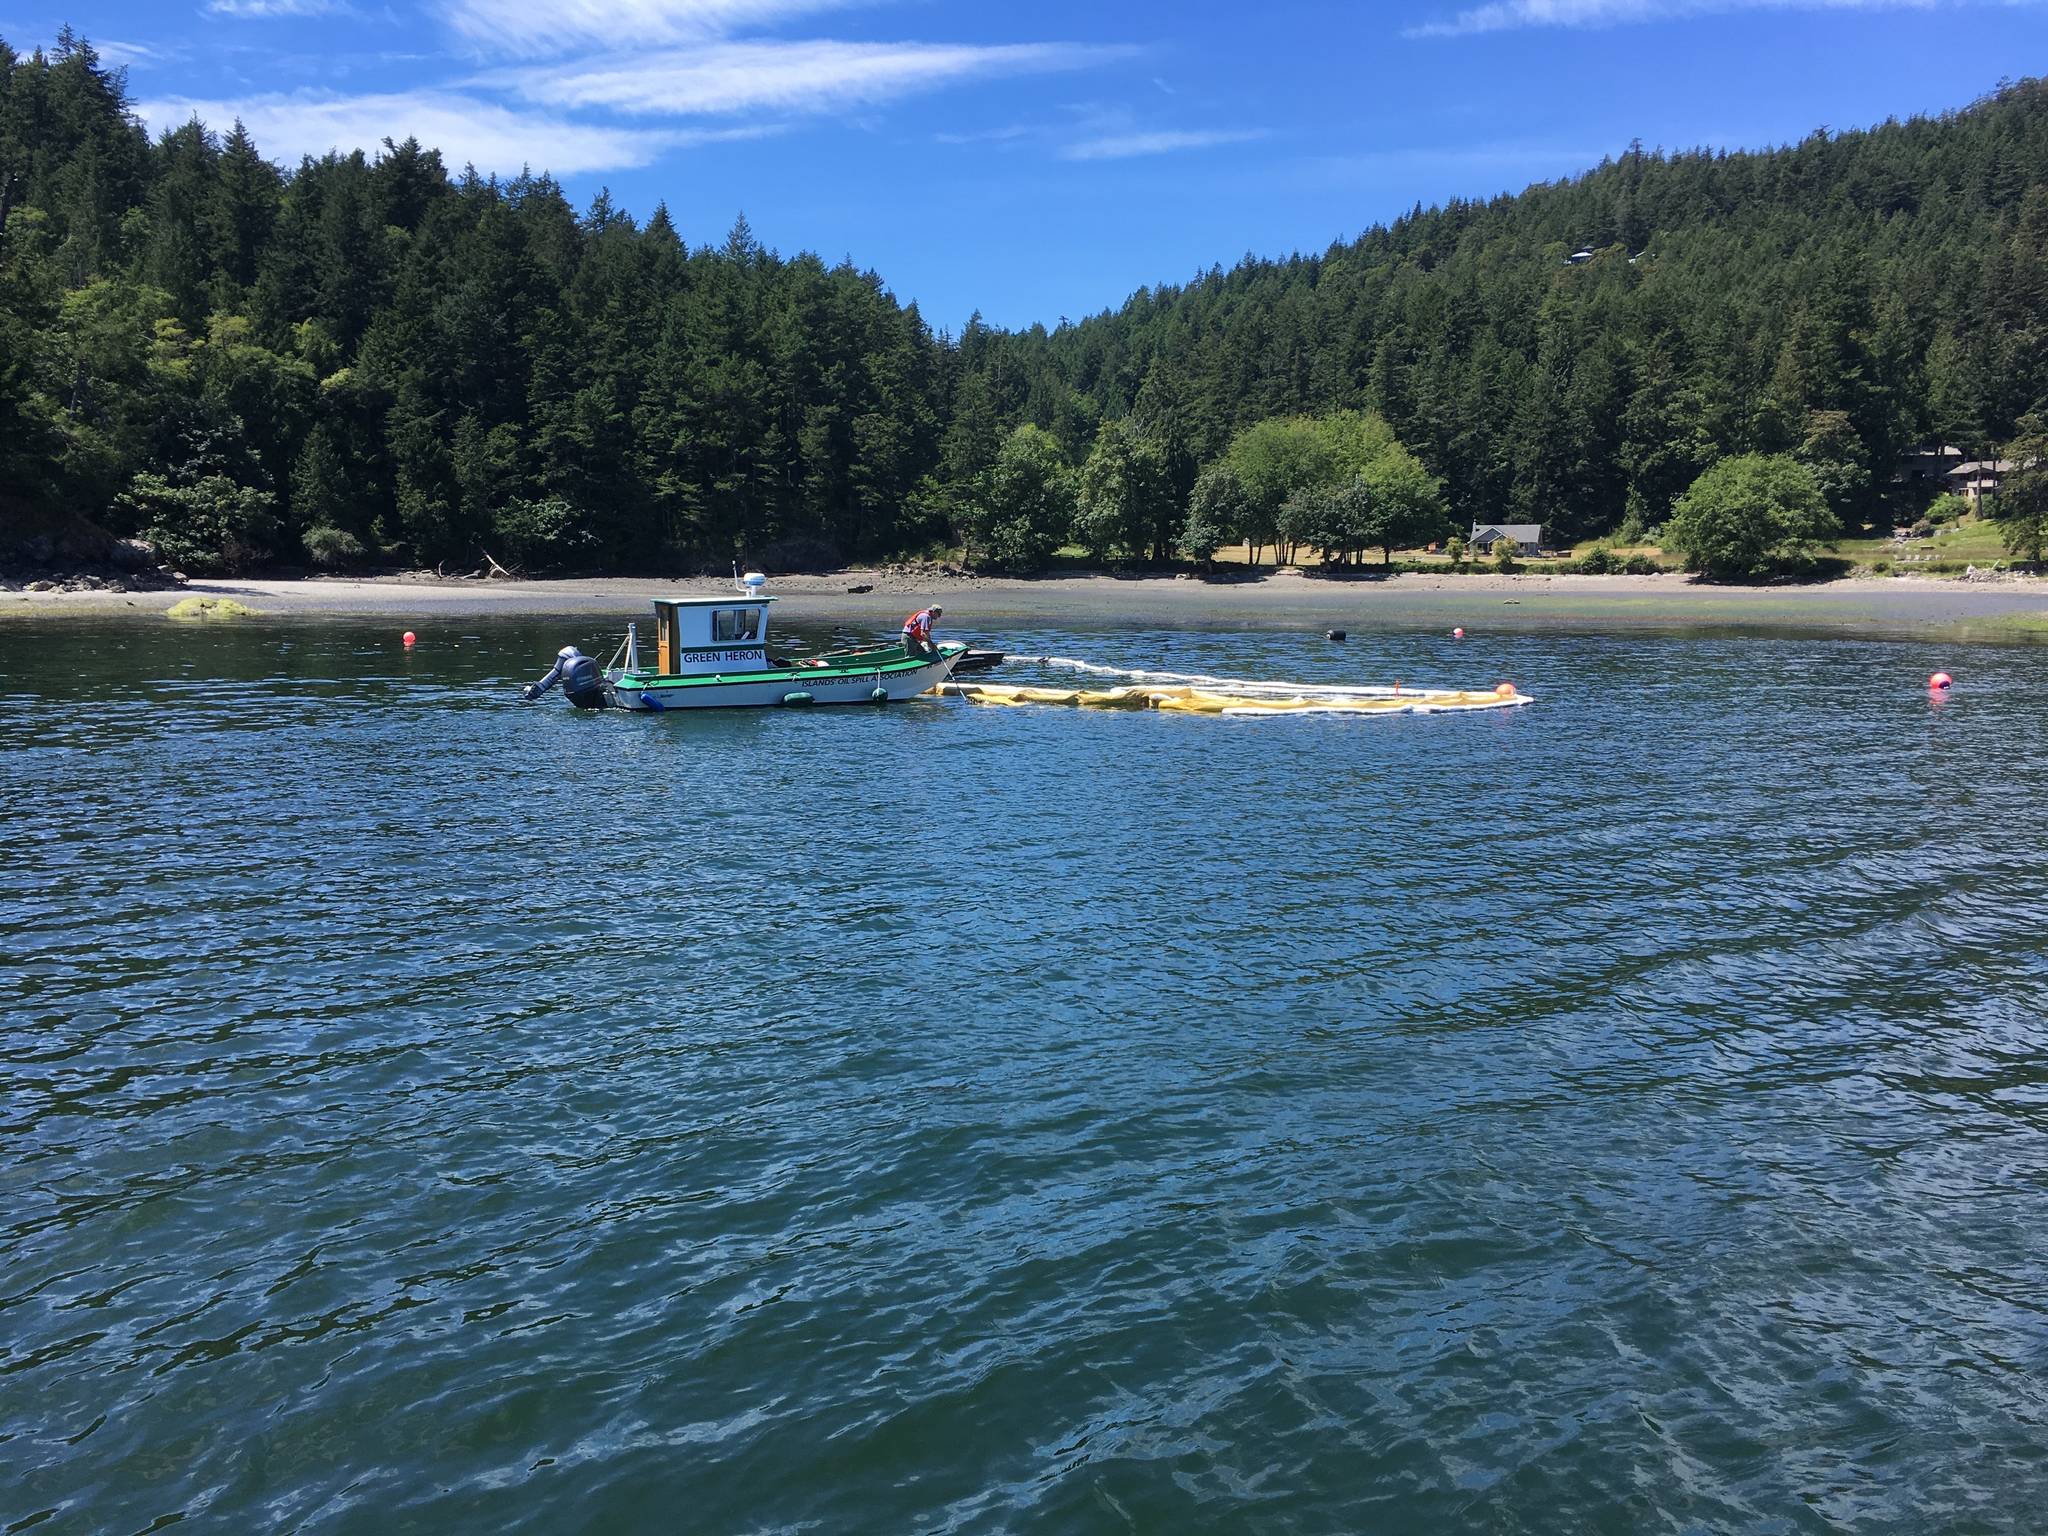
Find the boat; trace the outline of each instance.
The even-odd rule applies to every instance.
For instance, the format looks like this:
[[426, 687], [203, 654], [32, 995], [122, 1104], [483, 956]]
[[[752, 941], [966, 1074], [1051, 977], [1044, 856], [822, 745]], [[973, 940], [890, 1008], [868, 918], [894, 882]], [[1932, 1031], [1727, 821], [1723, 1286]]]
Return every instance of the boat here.
[[571, 704], [582, 709], [615, 708], [652, 713], [678, 709], [890, 703], [914, 697], [944, 684], [969, 648], [955, 641], [938, 644], [929, 655], [913, 652], [901, 642], [833, 652], [792, 660], [772, 656], [767, 646], [770, 609], [776, 599], [764, 591], [765, 577], [750, 572], [726, 595], [653, 598], [655, 644], [652, 663], [642, 654], [637, 625], [630, 625], [612, 665], [600, 668], [595, 660], [565, 646], [548, 676], [522, 690], [523, 698], [538, 699], [559, 680]]

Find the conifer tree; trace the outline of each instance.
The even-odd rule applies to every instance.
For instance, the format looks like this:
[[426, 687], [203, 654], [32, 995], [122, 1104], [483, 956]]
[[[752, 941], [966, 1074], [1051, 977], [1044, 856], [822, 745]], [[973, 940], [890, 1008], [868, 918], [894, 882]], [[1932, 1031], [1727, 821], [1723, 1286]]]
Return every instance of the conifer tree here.
[[[1353, 546], [1382, 503], [1355, 484], [1377, 453], [1344, 455], [1339, 413], [1368, 406], [1460, 521], [1520, 516], [1574, 535], [1653, 527], [1716, 462], [1755, 452], [1793, 454], [1843, 521], [1888, 523], [1927, 491], [1892, 474], [1903, 453], [1931, 440], [1984, 457], [2048, 404], [2048, 86], [2018, 81], [1965, 111], [1751, 153], [1629, 151], [1582, 175], [1492, 200], [1423, 207], [1316, 254], [1214, 267], [1075, 324], [999, 331], [975, 315], [956, 338], [937, 336], [870, 271], [766, 250], [742, 215], [722, 240], [691, 249], [665, 206], [641, 223], [604, 193], [580, 216], [547, 174], [450, 176], [434, 148], [400, 137], [275, 168], [242, 124], [178, 124], [152, 142], [129, 111], [124, 77], [68, 30], [40, 52], [0, 45], [0, 488], [31, 505], [165, 530], [191, 516], [198, 559], [299, 558], [299, 540], [329, 527], [363, 548], [470, 567], [515, 529], [537, 561], [713, 568], [751, 549], [802, 559], [875, 556], [943, 534], [1018, 529], [1001, 558], [1041, 549], [1060, 495], [1087, 481], [1085, 530], [1105, 552], [1203, 558], [1229, 534], [1264, 552], [1291, 497], [1320, 487], [1317, 515]], [[1157, 452], [1164, 494], [1128, 496], [1137, 463]], [[990, 519], [998, 482], [1046, 515]]]

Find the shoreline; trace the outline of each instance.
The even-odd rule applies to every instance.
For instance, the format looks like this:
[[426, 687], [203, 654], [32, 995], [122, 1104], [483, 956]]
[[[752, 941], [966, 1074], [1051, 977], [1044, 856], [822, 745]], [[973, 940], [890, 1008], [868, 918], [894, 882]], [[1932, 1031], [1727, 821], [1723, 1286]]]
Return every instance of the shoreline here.
[[[995, 628], [1000, 619], [1248, 626], [1482, 624], [1494, 628], [1712, 626], [1874, 630], [1983, 625], [2016, 638], [2048, 638], [2048, 580], [2021, 576], [1974, 582], [1928, 577], [1847, 578], [1805, 586], [1727, 587], [1701, 585], [1682, 575], [1610, 576], [1476, 573], [1459, 576], [1407, 573], [1382, 578], [1312, 574], [1294, 568], [1206, 580], [1186, 575], [1064, 575], [1022, 579], [857, 568], [827, 576], [784, 576], [769, 582], [783, 620], [839, 619], [894, 625], [908, 609], [936, 600], [948, 607], [948, 621], [966, 630]], [[256, 609], [260, 619], [408, 619], [418, 623], [473, 618], [642, 617], [649, 596], [666, 590], [713, 595], [728, 589], [718, 577], [677, 580], [623, 577], [515, 580], [382, 576], [195, 580], [163, 591], [0, 592], [0, 620], [157, 617], [186, 597], [227, 597]]]

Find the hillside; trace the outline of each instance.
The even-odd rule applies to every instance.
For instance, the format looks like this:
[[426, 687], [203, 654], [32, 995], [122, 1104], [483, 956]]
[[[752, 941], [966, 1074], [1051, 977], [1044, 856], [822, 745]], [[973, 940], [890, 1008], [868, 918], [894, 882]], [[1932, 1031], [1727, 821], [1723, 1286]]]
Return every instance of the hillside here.
[[1844, 485], [1847, 510], [1873, 517], [1898, 454], [1930, 436], [1975, 451], [2013, 436], [2020, 417], [2048, 401], [2048, 86], [2029, 80], [1959, 113], [1830, 136], [1766, 153], [1628, 153], [1572, 181], [1412, 214], [1314, 258], [1246, 262], [1181, 288], [1139, 293], [1113, 315], [965, 348], [999, 387], [997, 408], [1053, 414], [1071, 445], [1084, 441], [1093, 418], [1161, 405], [1205, 461], [1242, 425], [1272, 415], [1356, 405], [1380, 411], [1441, 477], [1462, 517], [1516, 516], [1574, 534], [1609, 531], [1632, 510], [1653, 524], [1711, 457], [1750, 450], [1809, 449]]
[[189, 569], [294, 563], [475, 562], [482, 550], [535, 569], [713, 567], [736, 554], [785, 564], [878, 555], [950, 538], [988, 492], [998, 451], [1020, 422], [1042, 426], [1077, 466], [1105, 422], [1122, 421], [1160, 452], [1176, 506], [1238, 428], [1275, 415], [1356, 407], [1380, 413], [1439, 479], [1452, 514], [1542, 521], [1568, 536], [1657, 521], [1707, 462], [1750, 449], [1799, 451], [1849, 520], [1888, 521], [1887, 480], [1900, 451], [1929, 436], [1974, 449], [2004, 440], [2048, 400], [2048, 86], [2015, 83], [1964, 111], [1747, 154], [1629, 152], [1579, 178], [1491, 201], [1421, 210], [1315, 257], [1246, 262], [1059, 329], [938, 336], [873, 273], [762, 250], [741, 220], [721, 245], [690, 247], [661, 207], [639, 222], [603, 197], [579, 214], [545, 175], [506, 182], [451, 171], [414, 141], [276, 168], [238, 126], [190, 124], [152, 143], [126, 109], [124, 78], [68, 33], [55, 50], [22, 57], [0, 43], [0, 485], [30, 505], [81, 513], [121, 535], [147, 533]]

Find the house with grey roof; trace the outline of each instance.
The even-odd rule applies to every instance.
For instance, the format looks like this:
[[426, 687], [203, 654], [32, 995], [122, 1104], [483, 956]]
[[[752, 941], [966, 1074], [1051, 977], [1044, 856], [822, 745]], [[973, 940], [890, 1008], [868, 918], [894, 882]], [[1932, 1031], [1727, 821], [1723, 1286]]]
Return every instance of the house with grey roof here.
[[1473, 523], [1468, 548], [1476, 553], [1493, 554], [1501, 541], [1511, 541], [1516, 547], [1515, 553], [1530, 556], [1542, 554], [1542, 526], [1535, 524], [1489, 524]]
[[2006, 476], [2019, 466], [2008, 460], [1968, 461], [1957, 464], [1947, 472], [1946, 479], [1951, 490], [1965, 497], [1980, 508], [1984, 498], [1996, 496]]

